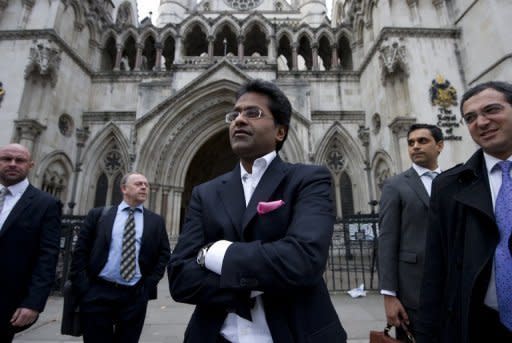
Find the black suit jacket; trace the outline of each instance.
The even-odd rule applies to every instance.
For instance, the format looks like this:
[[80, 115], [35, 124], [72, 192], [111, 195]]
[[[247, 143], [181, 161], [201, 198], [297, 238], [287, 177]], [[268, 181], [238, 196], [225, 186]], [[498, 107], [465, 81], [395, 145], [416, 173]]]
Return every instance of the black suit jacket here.
[[8, 322], [17, 307], [29, 308], [39, 312], [43, 311], [47, 299], [55, 280], [55, 274], [59, 251], [61, 207], [59, 202], [48, 194], [29, 185], [8, 216], [0, 232], [0, 331]]
[[479, 313], [477, 309], [482, 305], [488, 285], [494, 252], [499, 240], [499, 233], [495, 220], [489, 184], [482, 150], [478, 150], [464, 165], [457, 166], [445, 172], [434, 180], [430, 207], [425, 269], [420, 301], [419, 324], [416, 329], [418, 342], [466, 342], [470, 340], [471, 330], [479, 326]]
[[[107, 262], [112, 235], [113, 226], [118, 206], [112, 206], [105, 215], [101, 216], [102, 208], [95, 208], [89, 212], [81, 229], [74, 250], [70, 276], [75, 290], [80, 294], [84, 294], [90, 287], [90, 283], [96, 281], [99, 274]], [[142, 281], [150, 299], [157, 299], [157, 284], [163, 276], [170, 254], [169, 242], [163, 218], [144, 207], [143, 216], [144, 225], [138, 261], [142, 277]]]
[[[228, 312], [248, 300], [250, 291], [255, 290], [264, 291], [262, 298], [268, 325], [275, 342], [345, 342], [346, 336], [331, 301], [323, 278], [334, 222], [331, 194], [330, 174], [324, 167], [283, 163], [277, 156], [267, 168], [246, 209], [239, 164], [233, 171], [194, 188], [182, 233], [171, 257], [168, 272], [171, 294], [175, 300], [197, 305], [185, 334], [185, 342], [215, 342]], [[201, 247], [210, 242], [215, 242], [222, 239], [234, 242], [228, 249], [224, 258], [221, 276], [202, 268], [196, 262], [196, 256]], [[263, 215], [257, 214], [256, 208], [259, 201], [283, 200], [286, 205]]]

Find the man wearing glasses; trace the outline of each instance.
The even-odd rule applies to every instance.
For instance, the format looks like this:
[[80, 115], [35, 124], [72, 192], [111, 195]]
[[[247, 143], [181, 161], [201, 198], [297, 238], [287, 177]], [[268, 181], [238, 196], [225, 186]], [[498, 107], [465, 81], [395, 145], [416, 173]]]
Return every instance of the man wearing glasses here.
[[244, 85], [237, 93], [235, 106], [225, 119], [229, 126], [230, 145], [240, 161], [233, 171], [194, 188], [182, 232], [171, 258], [168, 271], [171, 294], [174, 300], [197, 305], [185, 334], [184, 342], [280, 342], [346, 342], [346, 335], [332, 304], [322, 276], [326, 263], [334, 222], [329, 171], [324, 167], [284, 163], [277, 154], [287, 137], [291, 113], [291, 104], [282, 91], [272, 83], [260, 80], [253, 80]]
[[501, 82], [489, 82], [476, 86], [465, 93], [461, 101], [461, 112], [473, 139], [481, 148], [465, 163], [443, 173], [434, 181], [430, 206], [429, 225], [423, 282], [420, 300], [420, 307], [416, 338], [418, 342], [512, 342], [512, 183], [511, 176], [512, 154], [512, 84]]

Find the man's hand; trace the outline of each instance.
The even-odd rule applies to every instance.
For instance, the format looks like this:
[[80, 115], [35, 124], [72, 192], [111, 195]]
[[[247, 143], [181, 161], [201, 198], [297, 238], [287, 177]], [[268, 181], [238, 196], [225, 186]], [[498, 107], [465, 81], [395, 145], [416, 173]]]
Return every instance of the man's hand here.
[[384, 295], [384, 302], [385, 310], [387, 321], [387, 323], [392, 325], [396, 327], [400, 327], [402, 322], [409, 326], [409, 319], [407, 314], [404, 308], [396, 296]]
[[21, 327], [29, 325], [33, 323], [37, 318], [39, 314], [39, 312], [31, 309], [25, 308], [17, 308], [12, 317], [10, 322], [12, 326], [17, 327]]

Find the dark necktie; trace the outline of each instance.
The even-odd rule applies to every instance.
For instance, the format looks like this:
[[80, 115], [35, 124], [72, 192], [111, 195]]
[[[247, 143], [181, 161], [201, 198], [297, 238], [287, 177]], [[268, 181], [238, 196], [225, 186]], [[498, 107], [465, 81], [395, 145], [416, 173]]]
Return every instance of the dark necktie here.
[[121, 277], [125, 280], [130, 280], [134, 277], [135, 273], [135, 261], [136, 257], [135, 236], [135, 225], [134, 216], [135, 208], [128, 208], [129, 214], [125, 226], [123, 234], [122, 251], [121, 259], [120, 272]]
[[512, 180], [510, 176], [510, 170], [512, 165], [512, 161], [503, 161], [496, 164], [501, 168], [502, 174], [502, 183], [496, 199], [495, 210], [496, 222], [499, 230], [500, 240], [495, 251], [495, 258], [496, 288], [500, 321], [510, 330], [512, 330], [512, 255], [508, 245], [512, 230]]

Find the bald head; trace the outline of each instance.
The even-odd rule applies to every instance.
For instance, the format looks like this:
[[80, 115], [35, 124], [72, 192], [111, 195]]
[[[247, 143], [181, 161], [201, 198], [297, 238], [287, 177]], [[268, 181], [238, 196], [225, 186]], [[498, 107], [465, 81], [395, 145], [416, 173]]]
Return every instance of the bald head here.
[[34, 164], [31, 158], [29, 150], [25, 147], [19, 144], [9, 144], [0, 148], [0, 183], [5, 186], [10, 186], [18, 183], [25, 179]]

